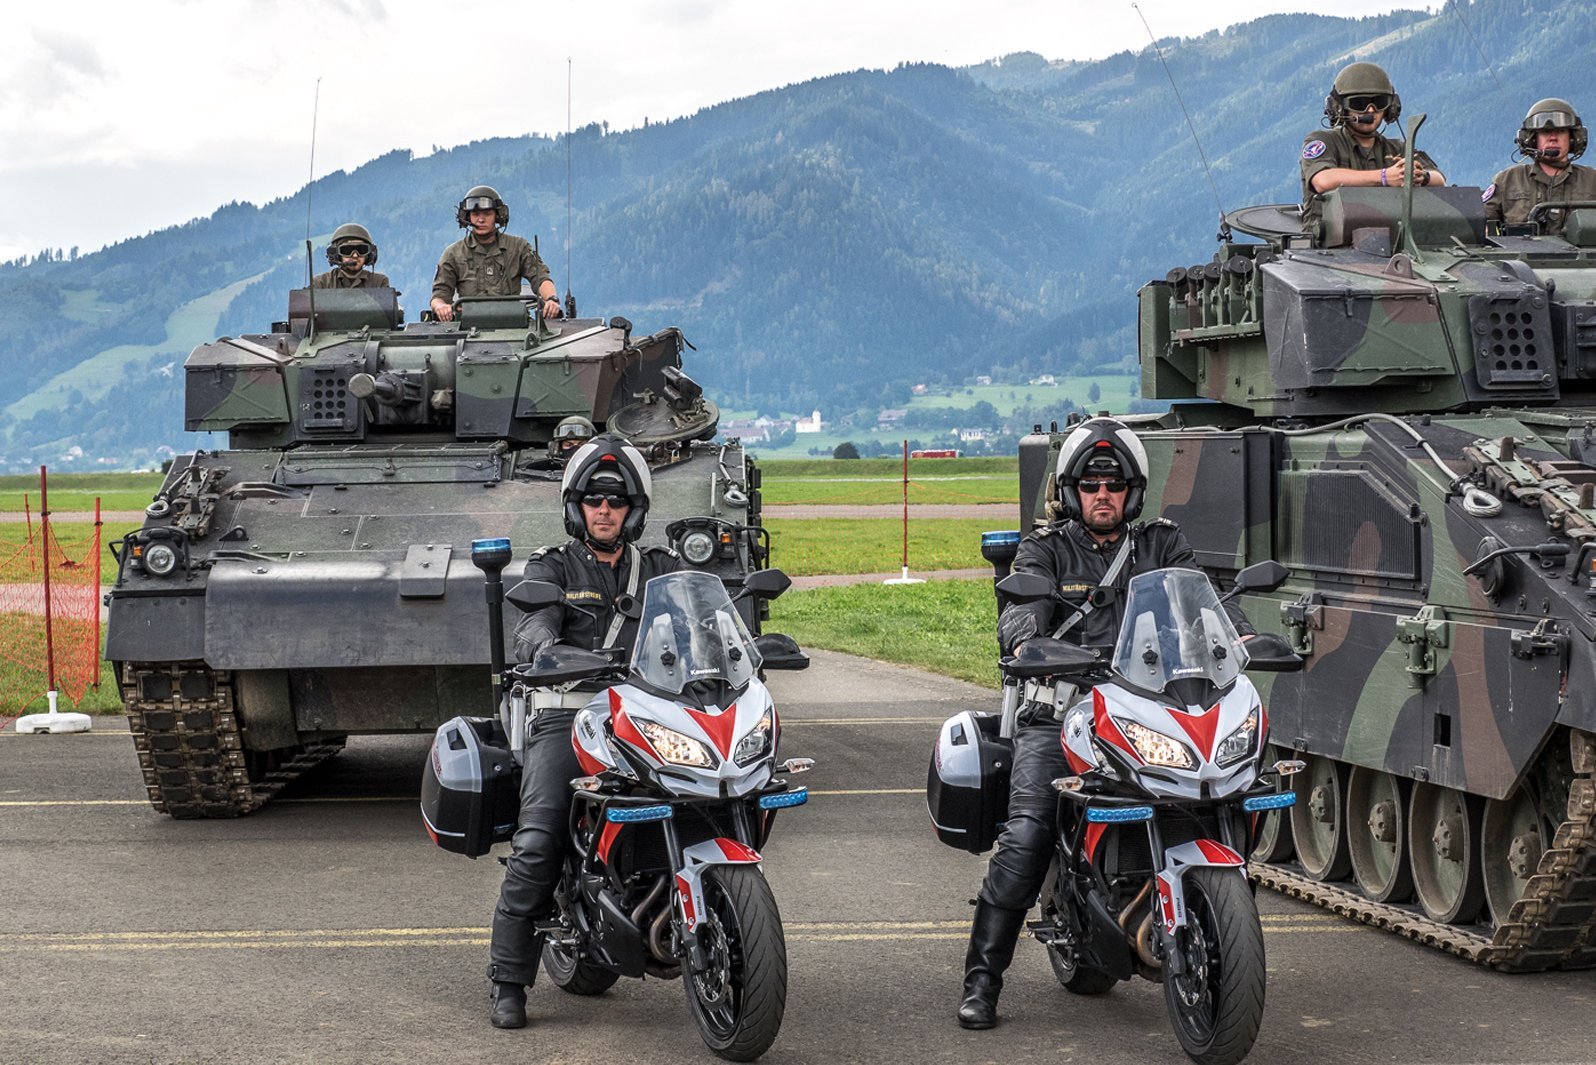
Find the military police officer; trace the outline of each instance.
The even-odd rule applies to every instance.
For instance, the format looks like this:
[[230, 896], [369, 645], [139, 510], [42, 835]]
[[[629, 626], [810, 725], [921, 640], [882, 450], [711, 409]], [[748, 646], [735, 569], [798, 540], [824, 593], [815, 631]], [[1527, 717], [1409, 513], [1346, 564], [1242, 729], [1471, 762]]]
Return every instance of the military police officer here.
[[430, 305], [438, 321], [450, 321], [453, 317], [453, 301], [458, 297], [519, 295], [523, 278], [530, 283], [534, 293], [542, 298], [544, 318], [555, 318], [561, 315], [557, 292], [545, 263], [526, 240], [503, 231], [509, 220], [509, 209], [494, 188], [481, 184], [470, 189], [457, 206], [456, 215], [458, 226], [468, 230], [467, 235], [447, 248], [438, 262]]
[[387, 276], [368, 269], [377, 263], [378, 250], [367, 229], [359, 224], [350, 222], [340, 226], [334, 232], [326, 249], [327, 260], [335, 268], [312, 278], [312, 287], [317, 289], [391, 287]]
[[[1564, 205], [1578, 201], [1596, 201], [1596, 170], [1573, 164], [1587, 146], [1588, 132], [1568, 101], [1549, 97], [1532, 104], [1515, 137], [1516, 155], [1528, 161], [1499, 171], [1484, 194], [1486, 220], [1495, 228], [1528, 222], [1532, 208], [1542, 204]], [[1551, 206], [1537, 214], [1542, 233], [1561, 235], [1568, 211], [1564, 206]]]
[[[564, 593], [562, 602], [525, 615], [514, 628], [517, 660], [528, 662], [539, 649], [557, 641], [586, 649], [632, 646], [639, 622], [618, 613], [617, 600], [624, 593], [638, 598], [649, 579], [678, 570], [679, 557], [666, 547], [636, 547], [650, 505], [651, 477], [644, 456], [618, 436], [599, 435], [581, 446], [568, 460], [561, 491], [564, 520], [571, 542], [535, 552], [525, 565], [525, 578], [555, 583]], [[555, 890], [569, 845], [570, 780], [582, 775], [572, 744], [571, 729], [576, 712], [592, 698], [603, 698], [603, 685], [588, 685], [589, 690], [540, 696], [539, 711], [529, 725], [524, 751], [520, 815], [492, 925], [488, 974], [491, 981], [490, 1020], [498, 1028], [525, 1026], [525, 987], [535, 982], [544, 938], [535, 931], [535, 922], [552, 916]]]
[[[1033, 636], [1049, 634], [1106, 653], [1116, 640], [1130, 576], [1166, 567], [1198, 568], [1193, 550], [1176, 524], [1162, 518], [1136, 524], [1146, 492], [1148, 463], [1145, 449], [1130, 428], [1112, 418], [1095, 418], [1078, 424], [1063, 441], [1055, 470], [1056, 497], [1067, 518], [1028, 534], [1019, 546], [1012, 569], [1046, 576], [1068, 601], [1064, 606], [1050, 600], [1005, 604], [998, 621], [999, 649], [1008, 655]], [[1050, 783], [1067, 772], [1054, 705], [1035, 703], [1023, 708], [1011, 763], [1009, 812], [978, 897], [966, 958], [963, 997], [957, 1012], [961, 1027], [987, 1029], [997, 1023], [996, 1004], [1027, 913], [1036, 901], [1053, 853], [1058, 799]], [[1237, 607], [1226, 605], [1239, 633], [1250, 635], [1255, 631]]]
[[[1325, 129], [1306, 135], [1301, 151], [1302, 215], [1306, 230], [1315, 232], [1321, 215], [1322, 195], [1342, 186], [1401, 186], [1404, 182], [1404, 142], [1380, 135], [1384, 123], [1395, 123], [1401, 114], [1401, 101], [1384, 69], [1373, 63], [1355, 62], [1339, 71], [1324, 105]], [[1446, 180], [1427, 153], [1415, 152], [1413, 180], [1417, 186], [1443, 185]]]

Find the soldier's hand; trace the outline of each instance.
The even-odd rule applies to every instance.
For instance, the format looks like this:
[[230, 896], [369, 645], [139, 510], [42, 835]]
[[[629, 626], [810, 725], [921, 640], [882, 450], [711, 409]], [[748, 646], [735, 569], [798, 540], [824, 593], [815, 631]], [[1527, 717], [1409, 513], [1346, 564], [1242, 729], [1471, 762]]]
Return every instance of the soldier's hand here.
[[[544, 307], [543, 312], [543, 316], [547, 319], [555, 319], [563, 317], [563, 311], [557, 296], [544, 296], [542, 299]], [[552, 304], [552, 310], [549, 308]]]
[[431, 302], [431, 308], [437, 320], [447, 322], [453, 320], [453, 305], [440, 298], [434, 298]]

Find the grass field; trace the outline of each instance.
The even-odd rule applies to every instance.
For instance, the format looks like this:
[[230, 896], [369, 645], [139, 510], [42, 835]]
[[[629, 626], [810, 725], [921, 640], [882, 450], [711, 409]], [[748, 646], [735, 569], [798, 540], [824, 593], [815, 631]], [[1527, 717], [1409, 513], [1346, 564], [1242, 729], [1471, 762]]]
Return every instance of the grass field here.
[[[164, 481], [164, 475], [158, 472], [135, 473], [74, 473], [50, 474], [48, 479], [49, 499], [52, 512], [93, 511], [95, 497], [100, 497], [102, 511], [143, 510]], [[0, 475], [0, 512], [23, 513], [25, 496], [29, 509], [37, 516], [39, 509], [39, 480], [37, 474]]]
[[[54, 522], [52, 526], [56, 539], [70, 559], [78, 559], [92, 536], [93, 523]], [[110, 544], [119, 542], [124, 534], [140, 526], [136, 524], [105, 522], [101, 528], [101, 584], [109, 584], [116, 578], [117, 564], [110, 552]], [[15, 557], [28, 541], [28, 525], [20, 522], [0, 522], [0, 565]], [[35, 519], [34, 536], [38, 536], [37, 518]]]
[[[762, 491], [766, 504], [827, 504], [882, 505], [902, 502], [902, 459], [839, 460], [805, 460], [772, 460], [759, 463], [764, 478]], [[929, 504], [1008, 503], [1017, 501], [1017, 457], [909, 460], [909, 502]]]
[[[1135, 389], [1139, 393], [1140, 376], [1135, 374], [1120, 375], [1060, 376], [1054, 386], [1022, 384], [998, 384], [986, 386], [972, 386], [915, 396], [909, 401], [908, 408], [970, 407], [981, 401], [990, 403], [1005, 418], [1020, 406], [1039, 406], [1068, 399], [1094, 413], [1101, 410], [1123, 413], [1127, 411]], [[1088, 393], [1093, 383], [1098, 385], [1101, 397], [1095, 402], [1088, 401]]]
[[931, 671], [997, 689], [1001, 680], [996, 667], [996, 608], [990, 579], [928, 582], [920, 585], [889, 586], [866, 584], [788, 592], [772, 603], [769, 629], [791, 635], [802, 647], [835, 650]]
[[[793, 576], [895, 572], [901, 567], [903, 552], [902, 522], [890, 519], [836, 519], [810, 520], [772, 519], [764, 522], [772, 537], [772, 564]], [[911, 519], [909, 526], [908, 564], [911, 572], [976, 568], [988, 565], [980, 555], [980, 534], [990, 529], [993, 523], [966, 519]]]
[[[0, 725], [25, 714], [46, 712], [49, 708], [46, 693], [47, 678], [44, 625], [40, 617], [0, 612], [0, 636], [5, 642], [5, 648], [0, 651]], [[121, 713], [122, 705], [116, 690], [112, 666], [101, 660], [98, 690], [90, 686], [76, 704], [61, 693], [56, 708], [62, 712]]]

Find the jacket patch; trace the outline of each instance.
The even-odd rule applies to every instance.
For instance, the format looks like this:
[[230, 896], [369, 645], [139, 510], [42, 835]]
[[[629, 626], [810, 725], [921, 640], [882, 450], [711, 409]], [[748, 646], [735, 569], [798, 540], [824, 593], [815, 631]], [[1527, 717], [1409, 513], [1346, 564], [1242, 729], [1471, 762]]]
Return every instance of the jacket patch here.
[[1061, 594], [1078, 594], [1083, 595], [1091, 592], [1095, 586], [1090, 584], [1080, 583], [1074, 583], [1070, 584], [1060, 583], [1059, 590]]
[[1481, 196], [1482, 202], [1487, 202], [1492, 198], [1496, 191], [1496, 184], [1493, 182], [1483, 191]]
[[1312, 140], [1305, 144], [1302, 151], [1302, 158], [1306, 160], [1315, 159], [1324, 154], [1327, 149], [1327, 143], [1321, 140]]
[[601, 602], [605, 601], [605, 597], [601, 592], [582, 589], [567, 590], [564, 597], [566, 601], [592, 601]]

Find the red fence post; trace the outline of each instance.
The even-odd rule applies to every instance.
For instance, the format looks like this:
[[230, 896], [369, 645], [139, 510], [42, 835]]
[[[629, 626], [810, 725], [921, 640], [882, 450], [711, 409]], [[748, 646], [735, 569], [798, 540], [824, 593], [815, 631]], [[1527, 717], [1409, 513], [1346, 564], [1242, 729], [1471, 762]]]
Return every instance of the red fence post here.
[[54, 606], [50, 579], [51, 567], [50, 553], [52, 540], [47, 493], [47, 467], [40, 465], [41, 501], [41, 543], [43, 550], [43, 587], [44, 599], [48, 689], [52, 692], [57, 691], [53, 639], [53, 620]]

